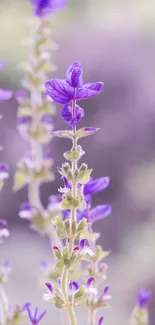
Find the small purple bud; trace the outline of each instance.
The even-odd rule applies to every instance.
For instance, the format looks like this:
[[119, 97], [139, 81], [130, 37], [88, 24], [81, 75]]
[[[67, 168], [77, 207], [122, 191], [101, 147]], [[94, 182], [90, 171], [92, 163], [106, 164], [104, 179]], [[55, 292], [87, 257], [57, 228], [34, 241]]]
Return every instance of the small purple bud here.
[[6, 226], [7, 224], [6, 220], [2, 219], [0, 219], [0, 230]]
[[89, 288], [94, 280], [95, 280], [95, 277], [91, 276], [92, 277], [89, 277], [86, 283], [86, 287]]
[[104, 320], [104, 318], [105, 317], [101, 316], [98, 322], [98, 325], [104, 325], [104, 322], [103, 324]]
[[29, 202], [25, 202], [21, 204], [20, 208], [19, 217], [23, 219], [30, 219], [35, 215], [37, 211], [35, 207], [33, 207]]
[[73, 253], [74, 256], [78, 256], [79, 254], [80, 248], [77, 244], [77, 246], [74, 246]]
[[18, 117], [17, 122], [17, 123], [19, 127], [22, 126], [27, 126], [31, 124], [32, 122], [32, 116], [21, 116], [23, 117]]
[[46, 284], [45, 282], [45, 285], [52, 294], [54, 293], [53, 287], [51, 283], [47, 282]]
[[86, 239], [82, 239], [81, 241], [80, 239], [80, 250], [82, 251], [84, 248], [86, 243]]
[[141, 290], [138, 297], [138, 304], [140, 308], [147, 308], [147, 306], [152, 294], [150, 293], [152, 292], [146, 291], [144, 288], [142, 289]]

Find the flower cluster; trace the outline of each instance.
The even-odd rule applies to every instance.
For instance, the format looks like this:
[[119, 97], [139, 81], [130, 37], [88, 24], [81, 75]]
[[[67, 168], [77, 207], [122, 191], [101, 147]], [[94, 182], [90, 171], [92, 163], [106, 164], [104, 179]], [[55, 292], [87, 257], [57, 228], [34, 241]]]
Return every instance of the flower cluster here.
[[53, 11], [62, 9], [66, 5], [66, 0], [57, 1], [33, 0], [31, 2], [35, 9], [34, 25], [31, 34], [33, 34], [33, 38], [30, 43], [29, 53], [29, 60], [22, 67], [26, 73], [21, 85], [25, 90], [20, 90], [16, 93], [16, 97], [19, 104], [17, 119], [17, 127], [22, 137], [30, 143], [32, 151], [19, 161], [14, 183], [14, 190], [18, 190], [23, 186], [28, 185], [28, 202], [21, 205], [21, 208], [19, 213], [20, 217], [31, 219], [32, 227], [41, 232], [46, 233], [51, 240], [55, 236], [51, 222], [50, 222], [57, 212], [57, 210], [51, 214], [47, 209], [45, 210], [42, 204], [40, 196], [40, 185], [44, 182], [50, 182], [54, 180], [54, 175], [51, 169], [53, 165], [53, 155], [47, 150], [47, 146], [52, 138], [51, 132], [53, 129], [53, 116], [55, 113], [55, 107], [51, 100], [47, 97], [44, 84], [47, 78], [47, 73], [55, 70], [55, 66], [52, 67], [51, 62], [51, 50], [56, 48], [56, 45], [51, 41], [52, 33], [50, 17]]
[[[64, 105], [62, 109], [61, 116], [64, 120], [71, 128], [71, 130], [53, 131], [52, 134], [56, 136], [69, 138], [73, 141], [71, 150], [64, 153], [64, 157], [70, 162], [63, 163], [59, 171], [64, 181], [64, 187], [59, 190], [62, 195], [61, 208], [65, 211], [64, 215], [64, 219], [57, 217], [55, 224], [57, 231], [59, 237], [66, 240], [66, 245], [62, 248], [57, 245], [52, 246], [55, 254], [57, 262], [52, 271], [44, 264], [48, 276], [56, 280], [56, 284], [46, 283], [49, 292], [44, 296], [45, 299], [53, 301], [58, 308], [67, 308], [71, 325], [76, 325], [76, 319], [74, 309], [75, 306], [88, 305], [92, 313], [98, 308], [108, 306], [108, 299], [111, 297], [108, 295], [109, 285], [102, 289], [98, 290], [95, 284], [97, 280], [95, 270], [93, 275], [87, 274], [85, 283], [80, 285], [74, 278], [77, 271], [80, 267], [82, 261], [86, 259], [89, 263], [98, 264], [107, 254], [107, 252], [103, 252], [100, 246], [96, 246], [95, 250], [87, 243], [91, 242], [93, 237], [92, 228], [93, 222], [110, 214], [112, 208], [108, 205], [101, 205], [91, 208], [92, 194], [93, 194], [105, 189], [109, 184], [109, 178], [105, 177], [94, 180], [91, 177], [92, 170], [83, 162], [79, 167], [79, 159], [83, 156], [84, 152], [78, 143], [78, 139], [95, 133], [98, 129], [93, 127], [88, 127], [80, 129], [76, 128], [78, 123], [84, 115], [84, 109], [77, 104], [77, 100], [85, 99], [99, 94], [103, 87], [103, 83], [99, 82], [84, 84], [82, 77], [82, 67], [79, 62], [75, 62], [68, 68], [65, 80], [57, 79], [53, 79], [46, 82], [46, 86], [47, 94], [56, 102]], [[103, 316], [99, 320], [99, 324], [103, 324]], [[104, 268], [102, 264], [102, 274]]]

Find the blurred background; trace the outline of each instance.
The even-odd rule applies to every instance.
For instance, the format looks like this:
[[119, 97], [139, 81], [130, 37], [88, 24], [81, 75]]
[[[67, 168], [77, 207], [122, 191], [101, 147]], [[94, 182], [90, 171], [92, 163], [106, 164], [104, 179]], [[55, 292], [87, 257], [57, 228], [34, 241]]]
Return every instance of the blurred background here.
[[[141, 287], [145, 287], [153, 292], [155, 288], [155, 137], [155, 1], [148, 0], [69, 0], [67, 9], [55, 14], [53, 20], [53, 37], [60, 49], [53, 54], [53, 61], [58, 67], [58, 71], [49, 77], [57, 76], [63, 78], [67, 67], [73, 60], [78, 60], [84, 65], [84, 82], [104, 81], [105, 85], [102, 95], [82, 103], [85, 110], [85, 119], [81, 122], [81, 126], [92, 126], [99, 127], [100, 131], [95, 135], [80, 141], [86, 153], [84, 159], [93, 170], [93, 177], [110, 176], [111, 180], [110, 187], [94, 197], [94, 204], [111, 203], [113, 211], [110, 217], [95, 224], [94, 229], [101, 232], [100, 244], [107, 250], [111, 250], [111, 254], [107, 261], [109, 267], [108, 274], [108, 281], [111, 285], [112, 300], [110, 309], [105, 311], [106, 324], [113, 325], [120, 325], [127, 324], [129, 316], [136, 301], [136, 297]], [[0, 154], [0, 160], [8, 162], [10, 169], [10, 176], [0, 196], [0, 217], [8, 220], [11, 236], [2, 246], [0, 254], [0, 260], [9, 259], [13, 269], [6, 287], [10, 301], [13, 306], [17, 303], [21, 305], [26, 301], [31, 301], [35, 305], [49, 309], [48, 316], [44, 320], [44, 324], [51, 324], [51, 317], [55, 319], [55, 325], [59, 325], [59, 312], [51, 304], [47, 305], [42, 300], [42, 293], [38, 285], [38, 280], [41, 275], [39, 265], [42, 260], [51, 261], [51, 249], [47, 240], [29, 229], [29, 223], [18, 218], [19, 204], [27, 199], [27, 189], [25, 188], [16, 193], [12, 192], [13, 177], [18, 159], [29, 150], [29, 145], [21, 138], [16, 129], [16, 120], [17, 104], [14, 98], [10, 101], [0, 103], [0, 112], [4, 115], [0, 123], [0, 145], [4, 146], [4, 150]], [[19, 68], [19, 64], [26, 58], [27, 54], [21, 42], [28, 36], [27, 19], [32, 16], [32, 8], [27, 0], [0, 0], [0, 60], [5, 59], [7, 63], [6, 68], [0, 71], [0, 87], [18, 90], [23, 73]], [[68, 140], [54, 139], [50, 147], [54, 155], [56, 180], [50, 184], [43, 185], [41, 189], [41, 197], [46, 206], [49, 194], [57, 193], [57, 189], [60, 185], [60, 178], [56, 168], [61, 165], [64, 150], [70, 146]], [[77, 308], [79, 324], [83, 325], [87, 324], [87, 312]], [[155, 310], [154, 306], [155, 298], [154, 293], [150, 305], [150, 325], [155, 325]], [[57, 109], [57, 115], [54, 120], [56, 129], [64, 128], [64, 123], [60, 118], [60, 105]]]

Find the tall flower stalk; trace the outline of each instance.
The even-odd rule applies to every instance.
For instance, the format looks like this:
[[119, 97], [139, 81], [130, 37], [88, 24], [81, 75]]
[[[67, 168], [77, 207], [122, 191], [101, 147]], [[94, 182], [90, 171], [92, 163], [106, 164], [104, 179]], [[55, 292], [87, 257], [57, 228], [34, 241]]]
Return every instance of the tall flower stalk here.
[[[84, 192], [89, 181], [93, 169], [88, 169], [87, 165], [83, 162], [79, 167], [79, 159], [83, 156], [84, 152], [78, 142], [80, 138], [93, 134], [99, 129], [92, 127], [88, 127], [77, 129], [77, 124], [84, 115], [84, 109], [77, 104], [78, 100], [86, 99], [99, 94], [104, 86], [102, 82], [83, 84], [82, 75], [82, 67], [79, 62], [75, 62], [68, 68], [65, 80], [55, 79], [47, 81], [46, 84], [47, 94], [56, 102], [64, 105], [61, 114], [61, 116], [64, 120], [71, 128], [71, 130], [55, 131], [51, 133], [56, 136], [68, 138], [72, 140], [72, 146], [71, 150], [64, 153], [64, 157], [70, 162], [64, 163], [59, 171], [64, 181], [64, 188], [61, 188], [62, 198], [61, 206], [67, 213], [67, 217], [63, 221], [59, 216], [56, 220], [55, 225], [57, 228], [57, 233], [60, 238], [65, 239], [66, 243], [62, 249], [55, 244], [53, 248], [56, 257], [58, 261], [53, 270], [61, 276], [57, 279], [59, 283], [59, 287], [48, 282], [46, 284], [48, 292], [43, 298], [54, 301], [57, 308], [61, 308], [65, 307], [67, 309], [71, 325], [76, 325], [75, 307], [81, 305], [86, 305], [91, 303], [94, 296], [94, 288], [93, 283], [95, 280], [95, 276], [89, 276], [84, 285], [79, 285], [72, 277], [76, 269], [82, 260], [88, 258], [93, 254], [95, 257], [95, 252], [85, 246], [87, 240], [91, 240], [91, 232], [88, 220], [82, 212], [85, 213], [87, 209], [87, 203]], [[106, 301], [99, 294], [95, 303], [103, 307], [107, 305]], [[107, 215], [110, 213], [110, 206], [102, 206], [102, 214]], [[103, 318], [100, 318], [99, 322], [102, 323]], [[107, 288], [104, 289], [106, 296]], [[92, 315], [91, 320], [92, 323]]]
[[52, 138], [52, 134], [48, 131], [53, 131], [53, 116], [55, 113], [55, 108], [53, 103], [46, 96], [44, 84], [48, 73], [55, 70], [55, 66], [53, 64], [51, 70], [51, 50], [53, 50], [57, 47], [51, 39], [52, 33], [51, 14], [56, 10], [62, 9], [66, 4], [66, 0], [43, 1], [35, 0], [30, 0], [34, 7], [35, 16], [33, 19], [33, 23], [29, 45], [29, 57], [27, 62], [23, 66], [26, 74], [22, 82], [23, 90], [17, 92], [17, 99], [19, 103], [17, 122], [18, 129], [22, 137], [30, 143], [31, 151], [28, 155], [20, 160], [15, 177], [14, 189], [17, 190], [27, 184], [28, 186], [28, 202], [21, 205], [20, 217], [31, 219], [33, 227], [34, 227], [41, 232], [46, 233], [50, 239], [54, 239], [55, 235], [51, 221], [57, 211], [53, 211], [45, 210], [42, 204], [40, 196], [40, 185], [44, 182], [50, 182], [54, 180], [54, 175], [51, 169], [53, 162], [52, 154], [46, 150], [47, 146]]

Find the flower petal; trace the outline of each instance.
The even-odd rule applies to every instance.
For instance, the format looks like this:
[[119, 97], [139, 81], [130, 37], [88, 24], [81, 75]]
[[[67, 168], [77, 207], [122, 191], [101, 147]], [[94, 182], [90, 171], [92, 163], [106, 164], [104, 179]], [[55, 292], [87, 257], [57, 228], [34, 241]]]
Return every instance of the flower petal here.
[[82, 87], [82, 65], [77, 61], [76, 61], [68, 68], [66, 76], [66, 80], [69, 84], [70, 86], [75, 88], [80, 87]]
[[52, 295], [54, 291], [53, 292], [53, 287], [51, 283], [47, 282], [46, 284], [45, 282], [46, 287], [48, 288], [51, 293]]
[[104, 317], [102, 316], [99, 318], [98, 325], [105, 325], [103, 324], [104, 318]]
[[48, 95], [56, 102], [62, 104], [66, 104], [70, 102], [73, 99], [74, 95], [74, 90], [65, 80], [57, 79], [53, 79], [48, 81], [45, 83], [46, 90]]
[[93, 194], [99, 192], [103, 190], [108, 186], [109, 186], [110, 178], [108, 177], [102, 177], [97, 179], [91, 180], [84, 186], [84, 195], [88, 195]]
[[11, 90], [6, 90], [0, 89], [0, 100], [8, 100], [12, 97], [13, 93], [13, 91]]
[[95, 277], [91, 276], [92, 277], [89, 277], [86, 283], [86, 287], [89, 288], [94, 280], [95, 280]]
[[152, 294], [150, 293], [152, 292], [146, 291], [144, 288], [142, 289], [141, 290], [138, 297], [138, 303], [139, 307], [144, 308], [142, 307], [146, 307]]
[[97, 205], [97, 206], [91, 209], [89, 213], [88, 221], [90, 222], [94, 222], [103, 218], [107, 217], [111, 212], [111, 206], [107, 205]]
[[83, 108], [79, 107], [81, 106], [76, 105], [74, 114], [74, 118], [72, 112], [72, 107], [69, 105], [65, 105], [62, 110], [61, 114], [61, 118], [63, 118], [66, 123], [71, 126], [75, 126], [83, 117], [84, 116], [84, 112]]
[[76, 95], [76, 99], [86, 99], [90, 97], [98, 95], [101, 91], [102, 91], [103, 87], [104, 84], [102, 82], [98, 82], [96, 83], [92, 83], [84, 84], [83, 87], [78, 90]]

